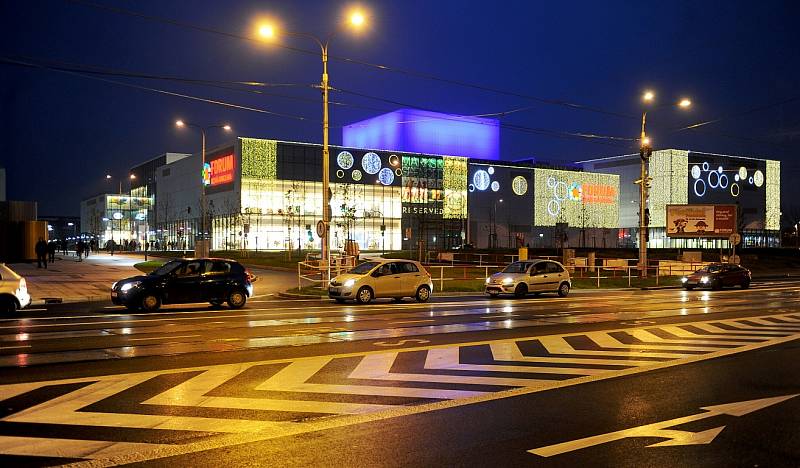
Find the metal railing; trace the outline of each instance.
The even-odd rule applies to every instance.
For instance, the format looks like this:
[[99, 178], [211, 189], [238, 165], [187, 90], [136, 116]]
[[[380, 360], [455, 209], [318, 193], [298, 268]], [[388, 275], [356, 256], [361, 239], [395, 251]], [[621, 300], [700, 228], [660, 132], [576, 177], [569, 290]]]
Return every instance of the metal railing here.
[[330, 259], [330, 269], [326, 262], [319, 258], [317, 254], [307, 254], [305, 261], [298, 262], [298, 289], [302, 289], [304, 280], [312, 284], [318, 284], [324, 287], [324, 283], [329, 280], [328, 276], [329, 272], [331, 278], [350, 270], [356, 265], [356, 257], [347, 255], [332, 256]]

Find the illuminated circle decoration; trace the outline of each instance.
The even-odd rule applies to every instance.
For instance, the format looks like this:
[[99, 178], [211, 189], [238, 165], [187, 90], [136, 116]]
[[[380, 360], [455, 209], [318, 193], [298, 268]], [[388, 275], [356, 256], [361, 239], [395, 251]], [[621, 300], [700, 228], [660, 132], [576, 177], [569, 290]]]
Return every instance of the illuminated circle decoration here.
[[479, 170], [474, 173], [473, 178], [473, 183], [476, 189], [480, 191], [484, 191], [489, 187], [491, 183], [490, 176], [487, 171], [483, 170]]
[[734, 179], [737, 183], [740, 179], [740, 178], [739, 174], [735, 174]]
[[549, 213], [552, 217], [556, 217], [559, 214], [561, 206], [559, 201], [555, 199], [551, 199], [548, 203], [547, 207], [548, 215]]
[[709, 171], [709, 163], [707, 162], [703, 162], [702, 165], [702, 170], [705, 171]]
[[723, 167], [721, 166], [719, 166], [717, 170], [718, 173], [721, 174], [723, 173]]
[[210, 163], [207, 162], [203, 164], [202, 175], [202, 181], [203, 185], [207, 186], [210, 185], [211, 181], [211, 167]]
[[402, 176], [402, 170], [399, 168], [395, 170], [396, 177], [397, 176]]
[[521, 196], [526, 193], [528, 188], [528, 184], [526, 178], [522, 176], [516, 176], [512, 181], [512, 189], [515, 194]]
[[733, 183], [732, 185], [731, 183], [730, 189], [731, 195], [734, 197], [738, 197], [740, 193], [740, 188], [738, 184], [737, 183]]
[[475, 191], [475, 187], [474, 184], [469, 184], [468, 186], [468, 190], [469, 192], [473, 192]]
[[[718, 188], [720, 184], [720, 177], [718, 173], [714, 171], [715, 172], [709, 172], [707, 179], [708, 179], [708, 185], [712, 188]], [[716, 177], [714, 182], [712, 182], [712, 176]]]
[[695, 165], [694, 165], [691, 170], [691, 174], [694, 179], [699, 179], [701, 175], [701, 170], [699, 166]]
[[490, 166], [487, 171], [489, 175], [493, 175], [495, 171], [494, 167]]
[[346, 170], [352, 168], [354, 161], [353, 155], [347, 151], [341, 151], [337, 156], [337, 163], [340, 168]]
[[344, 177], [344, 171], [340, 169], [336, 171], [336, 174], [337, 178], [341, 178], [340, 179]]
[[[706, 186], [705, 181], [702, 180], [704, 179], [697, 179], [694, 184], [694, 191], [695, 195], [699, 197], [703, 197], [705, 195], [706, 191]], [[702, 193], [700, 192], [699, 187], [702, 187]]]
[[395, 176], [393, 171], [389, 168], [384, 168], [379, 171], [378, 176], [378, 180], [384, 185], [390, 185], [394, 182]]
[[495, 192], [499, 191], [500, 187], [499, 182], [495, 181], [491, 182], [491, 190]]
[[746, 168], [743, 166], [741, 166], [738, 170], [738, 175], [740, 180], [746, 180], [748, 176], [748, 172]]
[[729, 180], [726, 174], [723, 174], [719, 176], [719, 188], [724, 189], [728, 187]]
[[121, 212], [114, 212], [112, 216], [114, 218], [112, 219], [120, 220], [124, 217], [123, 216]]
[[753, 173], [753, 178], [754, 184], [758, 187], [759, 187], [763, 186], [764, 182], [764, 175], [760, 170], [756, 170], [754, 174]]
[[748, 180], [748, 183], [752, 185], [754, 182], [753, 176], [750, 176]]
[[582, 198], [582, 186], [578, 182], [574, 182], [569, 186], [568, 193], [568, 198], [573, 201], [577, 201], [580, 202]]
[[356, 169], [355, 171], [354, 169], [351, 175], [351, 176], [354, 181], [360, 181], [362, 178], [362, 173], [360, 170]]
[[566, 200], [568, 195], [568, 191], [567, 184], [562, 181], [558, 181], [554, 188], [554, 196], [556, 200], [561, 201]]
[[547, 183], [547, 188], [555, 188], [556, 186], [556, 181], [554, 177], [552, 176], [548, 177], [546, 184]]
[[397, 155], [393, 154], [389, 157], [389, 164], [394, 167], [398, 167], [400, 163], [400, 159]]
[[368, 152], [363, 156], [362, 161], [362, 167], [366, 173], [373, 175], [377, 173], [381, 168], [381, 161], [379, 155], [373, 152]]

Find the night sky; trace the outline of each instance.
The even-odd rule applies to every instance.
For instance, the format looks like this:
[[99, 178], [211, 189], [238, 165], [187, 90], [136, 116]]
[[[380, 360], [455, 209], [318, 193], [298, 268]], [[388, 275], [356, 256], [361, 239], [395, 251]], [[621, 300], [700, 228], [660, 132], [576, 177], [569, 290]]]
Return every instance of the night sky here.
[[[782, 159], [784, 215], [793, 211], [800, 185], [791, 183], [800, 173], [796, 155], [800, 149], [800, 3], [760, 1], [576, 2], [432, 0], [376, 1], [362, 3], [368, 12], [369, 28], [355, 35], [342, 25], [348, 3], [331, 1], [132, 1], [0, 0], [0, 134], [3, 144], [0, 165], [6, 167], [9, 199], [39, 201], [39, 215], [78, 215], [80, 199], [117, 188], [105, 180], [105, 173], [126, 177], [129, 167], [165, 152], [198, 152], [200, 135], [173, 126], [177, 117], [201, 124], [231, 123], [235, 135], [321, 143], [321, 93], [310, 85], [319, 82], [320, 56], [229, 36], [254, 36], [257, 17], [280, 18], [283, 29], [324, 35], [339, 30], [331, 45], [331, 85], [352, 93], [333, 93], [331, 142], [341, 143], [341, 126], [396, 108], [410, 106], [451, 113], [478, 115], [509, 112], [501, 117], [501, 155], [508, 160], [534, 157], [542, 161], [564, 162], [634, 152], [637, 143], [628, 140], [576, 138], [575, 133], [628, 138], [638, 137], [642, 90], [652, 87], [662, 105], [687, 95], [695, 104], [689, 113], [667, 106], [649, 114], [649, 130], [655, 146]], [[101, 81], [110, 80], [300, 117], [305, 120], [227, 107]], [[99, 4], [219, 31], [227, 36], [98, 8]], [[283, 37], [280, 43], [313, 52], [319, 49], [310, 39]], [[108, 72], [192, 79], [204, 83], [112, 76]], [[390, 66], [392, 71], [341, 61], [340, 57]], [[101, 70], [91, 78], [52, 68]], [[251, 87], [229, 83], [244, 81], [296, 86]], [[721, 119], [692, 131], [674, 131], [686, 125]], [[230, 137], [212, 130], [210, 144], [221, 143]], [[8, 61], [49, 66], [27, 67]], [[476, 86], [459, 86], [448, 79]]]

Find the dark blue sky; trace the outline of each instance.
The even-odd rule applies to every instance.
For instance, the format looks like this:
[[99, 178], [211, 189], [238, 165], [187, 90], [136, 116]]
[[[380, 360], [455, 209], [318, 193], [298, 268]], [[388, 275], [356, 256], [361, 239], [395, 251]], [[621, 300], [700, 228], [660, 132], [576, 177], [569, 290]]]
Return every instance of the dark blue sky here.
[[[800, 96], [800, 38], [797, 2], [743, 1], [595, 2], [377, 0], [368, 3], [370, 28], [356, 36], [344, 31], [332, 41], [331, 54], [541, 98], [568, 101], [632, 117], [620, 117], [469, 88], [335, 60], [330, 65], [332, 86], [428, 109], [473, 115], [528, 108], [502, 117], [502, 123], [557, 132], [577, 132], [636, 138], [638, 133], [639, 97], [644, 88], [654, 88], [662, 104], [689, 95], [695, 104], [688, 114], [667, 107], [650, 114], [649, 129], [657, 148], [672, 147], [782, 159], [785, 210], [800, 193], [793, 181], [800, 169], [795, 156], [800, 149], [800, 100], [774, 105]], [[52, 71], [0, 64], [0, 135], [4, 144], [0, 165], [7, 167], [10, 199], [39, 200], [41, 215], [78, 214], [80, 199], [111, 188], [104, 174], [125, 175], [130, 166], [166, 151], [197, 152], [200, 136], [173, 128], [176, 117], [200, 123], [230, 122], [236, 134], [296, 141], [321, 142], [319, 91], [306, 86], [266, 89], [267, 96], [194, 84], [115, 77], [109, 79], [309, 118], [302, 121], [203, 103]], [[61, 62], [149, 74], [209, 80], [312, 84], [319, 81], [319, 57], [110, 12], [65, 0], [0, 0], [0, 56]], [[337, 29], [347, 1], [172, 1], [150, 2], [95, 0], [100, 3], [235, 34], [252, 36], [254, 19], [262, 14], [281, 18], [285, 29], [325, 34]], [[506, 129], [501, 133], [502, 157], [507, 160], [533, 156], [541, 160], [568, 161], [631, 152], [635, 143], [593, 141]], [[399, 106], [348, 94], [334, 93], [331, 98], [350, 105], [332, 107], [332, 144], [341, 142], [340, 126]], [[723, 119], [698, 131], [672, 132], [678, 127], [719, 118]], [[284, 44], [311, 50], [317, 47], [309, 40], [286, 38]], [[217, 132], [209, 137], [213, 145], [226, 139]]]

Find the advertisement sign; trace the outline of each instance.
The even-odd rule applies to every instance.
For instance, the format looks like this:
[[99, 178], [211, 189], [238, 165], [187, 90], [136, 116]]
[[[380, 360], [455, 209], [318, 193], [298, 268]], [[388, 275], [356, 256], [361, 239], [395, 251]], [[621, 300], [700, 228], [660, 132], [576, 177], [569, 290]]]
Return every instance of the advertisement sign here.
[[235, 155], [231, 153], [206, 162], [203, 168], [202, 175], [203, 185], [212, 187], [233, 182], [235, 174]]
[[737, 231], [737, 207], [733, 205], [667, 205], [666, 209], [667, 229], [667, 236], [693, 238], [701, 237], [710, 238], [728, 238]]

